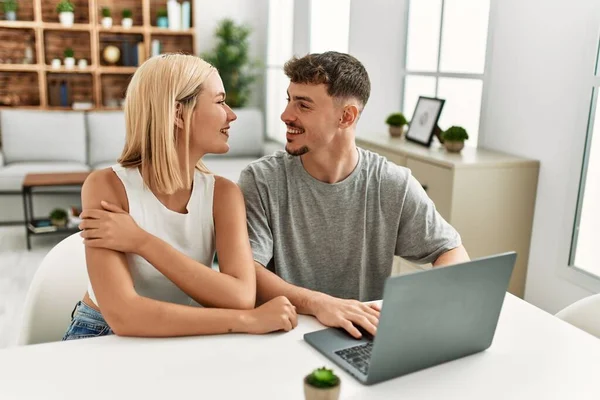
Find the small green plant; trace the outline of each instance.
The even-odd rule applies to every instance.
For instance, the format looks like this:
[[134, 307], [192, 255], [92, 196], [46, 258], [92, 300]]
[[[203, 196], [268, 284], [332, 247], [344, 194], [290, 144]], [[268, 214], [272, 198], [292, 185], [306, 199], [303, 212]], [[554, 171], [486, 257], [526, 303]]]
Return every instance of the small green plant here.
[[111, 17], [111, 13], [110, 8], [106, 7], [103, 7], [101, 11], [102, 16], [105, 18], [109, 18]]
[[164, 8], [162, 8], [157, 10], [157, 18], [168, 17], [168, 13], [166, 9]]
[[307, 384], [317, 388], [330, 388], [339, 385], [340, 381], [339, 377], [335, 375], [333, 371], [324, 367], [315, 370], [310, 374], [306, 376], [305, 380]]
[[74, 6], [70, 1], [66, 0], [63, 0], [59, 2], [56, 9], [58, 13], [67, 12], [74, 12]]
[[66, 58], [70, 58], [74, 57], [74, 51], [73, 49], [69, 47], [64, 50], [64, 57]]
[[402, 113], [393, 113], [388, 116], [385, 123], [391, 126], [395, 126], [399, 127], [403, 126], [407, 124], [407, 120], [406, 119]]
[[129, 9], [124, 9], [122, 12], [122, 18], [132, 18], [132, 11]]
[[12, 12], [16, 12], [18, 9], [18, 5], [16, 0], [5, 0], [4, 5], [4, 11], [5, 13]]
[[443, 132], [442, 137], [443, 141], [455, 141], [462, 142], [468, 139], [469, 137], [465, 129], [459, 126], [453, 126]]
[[50, 214], [50, 219], [52, 220], [56, 220], [58, 221], [66, 219], [68, 216], [68, 212], [63, 209], [57, 208], [53, 210], [52, 210]]

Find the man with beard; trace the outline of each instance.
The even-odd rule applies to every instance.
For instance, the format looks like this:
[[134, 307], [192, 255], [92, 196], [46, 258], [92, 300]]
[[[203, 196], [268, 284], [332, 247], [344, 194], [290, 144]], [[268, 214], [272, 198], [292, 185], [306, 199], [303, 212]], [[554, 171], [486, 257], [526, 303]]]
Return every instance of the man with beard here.
[[355, 140], [356, 125], [370, 95], [370, 81], [364, 66], [355, 58], [347, 54], [327, 52], [290, 59], [283, 69], [291, 81], [287, 91], [288, 103], [281, 117], [287, 128], [285, 151], [280, 151], [251, 163], [241, 174], [239, 184], [245, 196], [249, 235], [256, 267], [258, 300], [264, 302], [281, 295], [286, 296], [300, 313], [313, 315], [326, 326], [343, 328], [356, 338], [362, 337], [359, 327], [374, 335], [378, 324], [379, 308], [361, 303], [382, 298], [385, 279], [390, 275], [394, 255], [419, 263], [431, 263], [435, 266], [448, 265], [469, 260], [458, 233], [438, 214], [433, 203], [408, 169], [395, 165], [379, 155], [356, 147]]

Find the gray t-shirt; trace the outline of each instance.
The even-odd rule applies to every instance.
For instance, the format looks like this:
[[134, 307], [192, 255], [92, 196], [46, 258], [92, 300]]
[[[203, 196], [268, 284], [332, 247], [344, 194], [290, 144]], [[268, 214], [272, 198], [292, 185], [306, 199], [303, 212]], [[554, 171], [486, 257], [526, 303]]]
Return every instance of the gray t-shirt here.
[[255, 260], [290, 283], [337, 297], [368, 301], [382, 298], [385, 279], [390, 275], [394, 254], [419, 263], [433, 262], [441, 254], [460, 245], [460, 236], [437, 212], [433, 203], [408, 169], [392, 164], [376, 153], [359, 149], [359, 161], [353, 172], [340, 183], [330, 184], [319, 181], [306, 172], [300, 159], [281, 151], [251, 163], [242, 172], [239, 183], [245, 197], [249, 236]]

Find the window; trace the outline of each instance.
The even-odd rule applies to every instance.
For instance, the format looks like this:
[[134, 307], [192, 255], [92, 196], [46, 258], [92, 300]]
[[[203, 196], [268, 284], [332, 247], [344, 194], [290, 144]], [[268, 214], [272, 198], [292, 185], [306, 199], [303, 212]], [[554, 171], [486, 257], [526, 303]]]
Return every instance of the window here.
[[597, 230], [600, 225], [600, 107], [598, 103], [600, 90], [600, 73], [599, 60], [597, 60], [595, 75], [593, 79], [592, 98], [588, 122], [588, 130], [581, 176], [577, 212], [574, 226], [570, 264], [577, 268], [600, 278], [600, 264], [597, 260], [596, 248], [598, 235]]
[[291, 58], [293, 53], [292, 49], [293, 45], [294, 0], [269, 0], [268, 35], [267, 43], [266, 94], [266, 126], [267, 136], [271, 139], [285, 143], [285, 129], [280, 117], [286, 105], [286, 93], [289, 82], [283, 71], [284, 63]]
[[403, 113], [410, 119], [413, 113], [419, 96], [439, 97], [446, 100], [439, 123], [442, 130], [454, 125], [461, 125], [468, 131], [470, 138], [466, 143], [471, 146], [477, 146], [485, 64], [490, 0], [410, 0], [409, 4], [406, 61], [406, 72], [404, 80]]

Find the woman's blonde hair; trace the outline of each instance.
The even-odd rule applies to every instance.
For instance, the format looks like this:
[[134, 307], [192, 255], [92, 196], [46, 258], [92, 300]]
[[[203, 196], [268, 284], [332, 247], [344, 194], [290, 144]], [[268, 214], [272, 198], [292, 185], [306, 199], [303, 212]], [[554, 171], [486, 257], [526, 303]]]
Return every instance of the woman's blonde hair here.
[[[189, 164], [189, 153], [190, 121], [204, 82], [212, 72], [216, 70], [213, 66], [198, 57], [180, 54], [165, 54], [148, 59], [136, 70], [127, 89], [124, 108], [126, 127], [126, 144], [118, 161], [123, 167], [140, 168], [145, 180], [161, 193], [171, 194], [179, 189], [191, 187], [192, 178], [187, 171], [185, 177], [181, 176], [180, 163]], [[179, 160], [177, 153], [178, 140], [185, 140], [186, 160]], [[176, 135], [175, 122], [176, 113], [184, 122], [183, 135]], [[195, 167], [204, 172], [208, 172], [200, 160]]]

